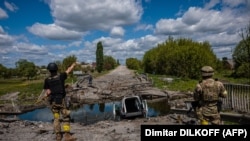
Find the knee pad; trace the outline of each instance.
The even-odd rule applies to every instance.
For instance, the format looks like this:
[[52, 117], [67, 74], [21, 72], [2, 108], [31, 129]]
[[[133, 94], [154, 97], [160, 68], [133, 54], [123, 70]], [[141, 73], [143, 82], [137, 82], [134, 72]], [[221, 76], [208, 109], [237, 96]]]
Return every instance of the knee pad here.
[[59, 113], [55, 113], [53, 114], [54, 118], [55, 119], [59, 119], [60, 118], [60, 114]]
[[65, 123], [64, 122], [63, 127], [64, 132], [70, 132], [70, 124], [69, 123]]

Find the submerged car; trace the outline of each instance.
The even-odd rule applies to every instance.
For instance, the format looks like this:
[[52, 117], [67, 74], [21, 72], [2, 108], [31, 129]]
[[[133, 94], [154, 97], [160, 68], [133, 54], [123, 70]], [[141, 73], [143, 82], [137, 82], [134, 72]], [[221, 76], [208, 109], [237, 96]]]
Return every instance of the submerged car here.
[[133, 96], [127, 96], [123, 97], [120, 103], [117, 103], [113, 105], [113, 112], [114, 118], [128, 118], [143, 117], [147, 118], [148, 110], [147, 101], [142, 99], [140, 96], [135, 95]]

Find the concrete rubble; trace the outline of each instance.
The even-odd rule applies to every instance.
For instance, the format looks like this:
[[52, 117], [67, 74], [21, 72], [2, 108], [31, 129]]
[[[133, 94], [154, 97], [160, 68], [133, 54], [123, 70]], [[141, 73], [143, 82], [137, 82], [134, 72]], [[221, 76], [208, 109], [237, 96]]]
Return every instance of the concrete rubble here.
[[[120, 66], [108, 74], [94, 79], [91, 85], [82, 80], [83, 83], [78, 83], [77, 87], [73, 85], [68, 89], [71, 100], [76, 103], [83, 103], [119, 99], [126, 95], [131, 95], [135, 94], [143, 96], [147, 98], [155, 99], [165, 97], [169, 99], [171, 107], [185, 108], [185, 103], [184, 101], [191, 98], [191, 94], [178, 92], [165, 91], [152, 87], [152, 81], [144, 73], [143, 75], [137, 74], [123, 66]], [[140, 129], [141, 125], [146, 124], [166, 125], [175, 124], [179, 125], [186, 124], [196, 124], [196, 119], [183, 114], [171, 113], [165, 116], [162, 116], [146, 118], [124, 119], [119, 121], [111, 120], [98, 121], [97, 123], [85, 125], [82, 123], [71, 123], [71, 134], [76, 137], [78, 141], [140, 141]], [[40, 122], [15, 120], [15, 119], [8, 120], [0, 117], [0, 140], [7, 141], [28, 141], [26, 140], [35, 141], [51, 141], [55, 140], [55, 135], [53, 132], [53, 126], [51, 122]], [[11, 94], [10, 97], [15, 98], [15, 94]], [[0, 108], [1, 112], [5, 109], [0, 107]], [[1, 97], [2, 100], [4, 97]]]

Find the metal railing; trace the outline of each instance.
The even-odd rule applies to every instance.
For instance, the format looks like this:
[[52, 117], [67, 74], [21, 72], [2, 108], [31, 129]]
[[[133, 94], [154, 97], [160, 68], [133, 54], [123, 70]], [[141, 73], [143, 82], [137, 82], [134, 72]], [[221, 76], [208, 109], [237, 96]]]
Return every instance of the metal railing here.
[[249, 113], [250, 113], [250, 85], [236, 84], [231, 84], [225, 83], [224, 85], [228, 93], [228, 94], [227, 98], [222, 99], [223, 103], [223, 110], [231, 110], [236, 112]]

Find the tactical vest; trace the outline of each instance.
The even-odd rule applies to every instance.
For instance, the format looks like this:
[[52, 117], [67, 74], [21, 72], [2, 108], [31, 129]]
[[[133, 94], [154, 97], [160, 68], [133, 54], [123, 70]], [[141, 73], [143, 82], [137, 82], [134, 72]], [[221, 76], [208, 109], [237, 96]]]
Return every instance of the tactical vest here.
[[55, 75], [57, 76], [51, 77], [48, 78], [48, 82], [49, 88], [51, 92], [51, 102], [55, 102], [57, 104], [62, 104], [62, 101], [65, 95], [65, 93], [62, 81], [60, 79], [60, 75]]
[[213, 80], [209, 81], [211, 80], [204, 80], [206, 81], [202, 81], [200, 84], [202, 89], [202, 96], [201, 96], [203, 101], [208, 102], [217, 101], [219, 100], [219, 96], [218, 91], [219, 93], [219, 88], [217, 84], [217, 81]]

